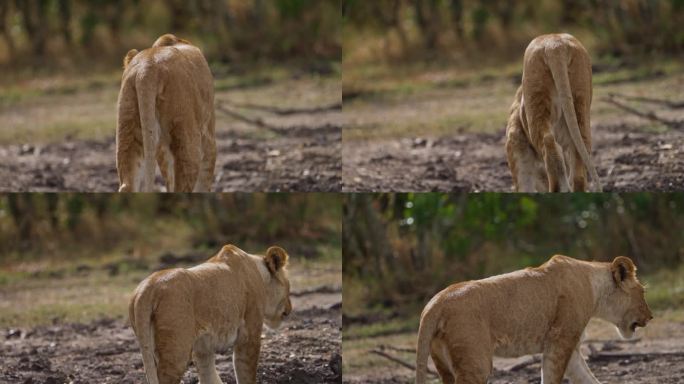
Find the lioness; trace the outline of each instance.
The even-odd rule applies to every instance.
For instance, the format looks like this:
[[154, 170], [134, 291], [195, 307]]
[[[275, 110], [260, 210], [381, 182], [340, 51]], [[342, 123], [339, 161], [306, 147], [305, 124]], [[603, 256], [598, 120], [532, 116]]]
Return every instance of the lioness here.
[[191, 356], [198, 371], [200, 384], [216, 384], [221, 382], [215, 368], [215, 350], [224, 350], [233, 345], [233, 361], [237, 383], [256, 383], [257, 365], [260, 349], [263, 323], [274, 330], [292, 310], [289, 294], [290, 286], [285, 267], [288, 261], [288, 254], [280, 247], [270, 247], [263, 257], [249, 254], [232, 245], [225, 245], [219, 253], [204, 263], [189, 269], [175, 268], [156, 272], [141, 282], [135, 291], [129, 305], [129, 318], [141, 348], [145, 372], [149, 384], [178, 384], [187, 368]]
[[187, 41], [168, 34], [160, 37], [151, 47], [140, 52], [134, 49], [128, 52], [124, 59], [124, 69], [118, 103], [118, 119], [116, 137], [116, 160], [121, 192], [140, 191], [153, 191], [156, 164], [157, 162], [169, 192], [210, 191], [213, 184], [216, 155], [213, 78], [208, 65], [200, 50]]
[[644, 298], [644, 289], [637, 279], [633, 262], [627, 257], [617, 257], [611, 262], [589, 262], [576, 260], [566, 256], [556, 255], [540, 267], [527, 269], [475, 281], [464, 282], [452, 285], [435, 295], [422, 312], [418, 338], [416, 383], [425, 383], [428, 357], [430, 353], [443, 383], [485, 383], [492, 370], [492, 356], [514, 357], [527, 354], [543, 353], [542, 372], [542, 384], [561, 383], [565, 373], [574, 383], [598, 383], [580, 353], [580, 339], [590, 318], [597, 317], [615, 324], [621, 335], [627, 339], [633, 336], [637, 326], [644, 327], [653, 316]]
[[590, 155], [591, 147], [590, 109], [592, 97], [592, 73], [590, 57], [580, 42], [569, 34], [551, 34], [536, 37], [525, 50], [522, 83], [516, 93], [511, 109], [506, 131], [506, 144], [507, 158], [516, 192], [563, 192], [571, 190], [569, 178], [574, 191], [586, 191], [586, 166], [599, 192], [602, 187]]

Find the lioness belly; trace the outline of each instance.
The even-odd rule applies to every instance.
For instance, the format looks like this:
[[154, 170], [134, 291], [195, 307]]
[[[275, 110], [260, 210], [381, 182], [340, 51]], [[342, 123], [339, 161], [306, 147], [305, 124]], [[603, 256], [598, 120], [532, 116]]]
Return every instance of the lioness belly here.
[[501, 357], [517, 357], [530, 354], [541, 353], [543, 344], [542, 340], [534, 338], [526, 339], [523, 340], [519, 339], [518, 340], [507, 337], [499, 337], [495, 342], [494, 355]]

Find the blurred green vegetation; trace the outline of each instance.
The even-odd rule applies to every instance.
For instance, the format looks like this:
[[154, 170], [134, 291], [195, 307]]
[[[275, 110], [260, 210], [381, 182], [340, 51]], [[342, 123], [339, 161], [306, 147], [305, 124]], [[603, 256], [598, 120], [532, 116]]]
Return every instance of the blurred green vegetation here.
[[186, 38], [201, 47], [210, 62], [224, 63], [248, 68], [256, 62], [275, 63], [292, 62], [303, 65], [309, 70], [318, 71], [329, 62], [339, 61], [341, 56], [341, 43], [339, 39], [340, 17], [340, 4], [339, 0], [123, 0], [2, 0], [0, 4], [0, 62], [19, 71], [28, 65], [34, 72], [53, 67], [76, 67], [77, 71], [87, 69], [120, 67], [123, 55], [131, 48], [141, 49], [150, 46], [160, 34], [171, 33]]
[[[422, 307], [433, 294], [455, 282], [479, 278], [541, 264], [555, 254], [563, 254], [580, 259], [608, 261], [619, 255], [630, 256], [638, 266], [640, 279], [648, 284], [647, 299], [655, 309], [684, 306], [684, 194], [569, 194], [565, 195], [475, 194], [423, 194], [353, 194], [345, 196], [343, 235], [345, 315], [362, 323], [374, 323], [374, 317], [398, 329], [410, 328], [415, 323]], [[384, 328], [359, 330], [360, 334], [388, 331]], [[388, 320], [402, 318], [394, 323]]]
[[412, 60], [454, 59], [470, 56], [521, 54], [525, 46], [534, 36], [545, 33], [568, 32], [575, 34], [583, 41], [593, 47], [599, 56], [622, 57], [644, 57], [648, 55], [678, 55], [684, 52], [684, 0], [628, 0], [624, 1], [604, 0], [583, 0], [567, 1], [545, 0], [379, 0], [375, 1], [343, 0], [343, 41], [346, 61], [381, 60]]
[[[334, 194], [140, 194], [133, 195], [111, 194], [81, 194], [62, 193], [58, 194], [0, 194], [0, 267], [26, 263], [60, 263], [78, 260], [123, 259], [135, 264], [135, 260], [157, 257], [166, 252], [181, 254], [190, 250], [205, 251], [207, 258], [225, 243], [233, 243], [248, 251], [261, 252], [273, 244], [281, 245], [295, 258], [314, 258], [331, 256], [331, 250], [340, 249], [341, 218], [341, 196]], [[18, 276], [15, 271], [3, 277], [0, 273], [0, 283]], [[116, 268], [128, 268], [124, 263]]]

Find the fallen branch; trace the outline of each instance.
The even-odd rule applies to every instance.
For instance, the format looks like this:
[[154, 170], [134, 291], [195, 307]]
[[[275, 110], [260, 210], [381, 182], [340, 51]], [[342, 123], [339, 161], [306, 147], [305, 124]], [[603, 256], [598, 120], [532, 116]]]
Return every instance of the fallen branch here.
[[327, 124], [320, 126], [308, 126], [286, 127], [273, 125], [266, 122], [261, 118], [252, 118], [239, 113], [217, 102], [216, 108], [225, 114], [235, 119], [257, 127], [266, 129], [272, 132], [282, 135], [292, 135], [296, 136], [300, 135], [307, 136], [312, 133], [317, 132], [315, 133], [341, 132], [341, 127], [334, 124]]
[[296, 297], [308, 295], [313, 294], [324, 294], [341, 293], [341, 287], [339, 286], [323, 285], [316, 287], [312, 288], [303, 290], [290, 292], [290, 296]]
[[518, 362], [505, 367], [501, 370], [506, 371], [518, 371], [527, 367], [527, 366], [535, 364], [541, 362], [541, 355], [532, 355], [530, 356], [526, 356], [525, 358]]
[[[416, 367], [413, 365], [389, 354], [379, 349], [373, 349], [368, 352], [378, 355], [387, 359], [393, 362], [411, 370], [414, 371], [416, 370]], [[427, 368], [427, 373], [434, 376], [438, 376], [437, 373], [429, 368]]]
[[241, 108], [259, 110], [282, 116], [298, 114], [312, 114], [321, 113], [338, 110], [342, 110], [342, 103], [337, 103], [324, 106], [307, 108], [281, 108], [249, 103], [237, 103], [224, 100], [221, 102], [235, 108]]
[[609, 97], [614, 98], [618, 97], [626, 100], [637, 101], [641, 102], [654, 104], [663, 105], [671, 109], [675, 109], [684, 108], [684, 102], [674, 102], [669, 100], [637, 96], [624, 95], [616, 93], [609, 93]]
[[658, 117], [655, 113], [651, 111], [647, 112], [642, 112], [636, 109], [626, 105], [616, 100], [611, 96], [602, 99], [605, 101], [617, 107], [622, 110], [635, 115], [649, 120], [658, 122], [669, 127], [673, 129], [681, 129], [684, 122], [680, 121], [673, 121], [665, 119]]
[[391, 346], [382, 344], [384, 345], [379, 345], [379, 349], [384, 350], [391, 350], [399, 352], [409, 353], [416, 354], [416, 350], [415, 348], [397, 347]]
[[664, 357], [669, 356], [680, 357], [684, 357], [684, 352], [646, 352], [642, 353], [638, 352], [601, 352], [597, 353], [593, 353], [588, 356], [589, 361], [602, 361], [616, 359], [636, 358], [655, 357]]

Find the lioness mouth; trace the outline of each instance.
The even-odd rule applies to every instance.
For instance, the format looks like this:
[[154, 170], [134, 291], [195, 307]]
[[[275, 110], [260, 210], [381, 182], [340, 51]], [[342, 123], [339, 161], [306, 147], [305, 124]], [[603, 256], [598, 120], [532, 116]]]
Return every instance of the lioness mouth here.
[[644, 327], [644, 324], [637, 322], [633, 322], [630, 327], [630, 328], [633, 332], [635, 331], [637, 327]]

